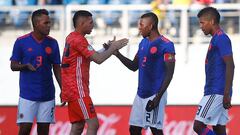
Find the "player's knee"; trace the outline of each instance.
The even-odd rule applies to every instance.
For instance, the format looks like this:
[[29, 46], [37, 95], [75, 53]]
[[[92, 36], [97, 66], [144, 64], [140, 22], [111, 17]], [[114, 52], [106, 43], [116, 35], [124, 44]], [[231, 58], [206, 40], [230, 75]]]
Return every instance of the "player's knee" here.
[[133, 126], [131, 125], [129, 129], [130, 135], [141, 135], [141, 132], [142, 128], [140, 127]]
[[89, 129], [97, 131], [99, 127], [99, 122], [97, 121], [93, 121], [95, 122], [88, 123], [88, 127]]
[[37, 131], [39, 135], [48, 135], [49, 131], [49, 123], [38, 123], [37, 127]]
[[161, 129], [153, 128], [152, 127], [150, 128], [153, 134], [154, 135], [163, 135], [163, 131]]
[[31, 129], [32, 125], [30, 124], [20, 124], [19, 131], [18, 135], [23, 135], [30, 134]]
[[193, 130], [197, 133], [201, 133], [201, 132], [203, 128], [199, 122], [198, 121], [194, 121]]
[[81, 134], [82, 133], [84, 128], [85, 122], [74, 122], [76, 123], [72, 123], [72, 125], [70, 135]]

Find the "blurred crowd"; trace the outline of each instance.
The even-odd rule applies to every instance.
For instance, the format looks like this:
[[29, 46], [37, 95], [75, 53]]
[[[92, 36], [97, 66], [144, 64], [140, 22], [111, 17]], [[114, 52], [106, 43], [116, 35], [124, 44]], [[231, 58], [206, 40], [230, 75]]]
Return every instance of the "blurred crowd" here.
[[[170, 4], [178, 6], [179, 5], [183, 5], [187, 6], [194, 5], [208, 5], [214, 3], [240, 3], [240, 0], [0, 0], [0, 6], [24, 6], [41, 5], [39, 6], [48, 5], [67, 5], [72, 4], [83, 5], [85, 4], [90, 5], [111, 4], [111, 5], [130, 4], [136, 5], [141, 4], [150, 4], [154, 13], [159, 17], [159, 27], [161, 31], [167, 34], [177, 37], [179, 36], [180, 18], [180, 11], [174, 10], [167, 10], [159, 9], [159, 5], [166, 5]], [[22, 28], [30, 26], [29, 19], [31, 12], [27, 11], [19, 10], [3, 11], [2, 12], [0, 8], [0, 27], [12, 26], [15, 28]], [[97, 26], [101, 27], [101, 25], [106, 29], [113, 27], [120, 27], [120, 19], [122, 15], [121, 11], [93, 11], [95, 16], [94, 15]], [[138, 17], [145, 11], [134, 11], [129, 11], [129, 27], [137, 27], [137, 23]], [[193, 36], [196, 28], [197, 19], [195, 15], [197, 11], [191, 10], [189, 15], [190, 32], [190, 36]], [[59, 24], [59, 16], [64, 11], [50, 11], [54, 23]], [[224, 18], [224, 21], [230, 25], [234, 26], [234, 23], [238, 23], [239, 19], [235, 17], [236, 18], [229, 18]], [[233, 28], [234, 31], [239, 28]], [[236, 19], [236, 21], [230, 21]]]

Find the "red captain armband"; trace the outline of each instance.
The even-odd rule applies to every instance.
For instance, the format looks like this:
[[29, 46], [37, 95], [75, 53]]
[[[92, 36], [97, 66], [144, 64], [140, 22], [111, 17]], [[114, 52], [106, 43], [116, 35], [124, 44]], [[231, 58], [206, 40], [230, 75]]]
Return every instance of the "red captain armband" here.
[[175, 62], [175, 54], [171, 53], [165, 53], [164, 56], [164, 61], [167, 62]]

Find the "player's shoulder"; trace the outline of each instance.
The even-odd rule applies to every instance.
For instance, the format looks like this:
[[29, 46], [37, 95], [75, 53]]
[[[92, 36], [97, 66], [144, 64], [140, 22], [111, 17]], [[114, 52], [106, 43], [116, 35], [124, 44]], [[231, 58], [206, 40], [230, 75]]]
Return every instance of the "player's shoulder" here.
[[169, 39], [164, 36], [161, 36], [160, 38], [162, 42], [162, 46], [170, 47], [174, 47], [174, 43]]
[[17, 38], [17, 40], [22, 40], [30, 37], [31, 33], [29, 33], [24, 35], [23, 35]]
[[67, 41], [72, 41], [76, 43], [76, 42], [80, 43], [78, 42], [87, 42], [87, 39], [83, 36], [80, 34], [76, 32], [71, 32], [67, 37]]
[[46, 36], [46, 38], [50, 41], [56, 42], [58, 41], [54, 38], [50, 36]]
[[220, 30], [215, 33], [217, 34], [215, 34], [218, 39], [221, 38], [219, 39], [223, 39], [230, 40], [228, 36], [223, 30]]

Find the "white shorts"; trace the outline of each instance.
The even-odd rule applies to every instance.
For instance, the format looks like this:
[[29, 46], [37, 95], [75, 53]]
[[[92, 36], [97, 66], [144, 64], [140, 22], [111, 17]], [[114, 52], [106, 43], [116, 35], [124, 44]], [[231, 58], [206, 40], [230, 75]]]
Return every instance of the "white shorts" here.
[[198, 110], [196, 114], [195, 120], [201, 121], [202, 122], [207, 125], [214, 125], [214, 126], [218, 124], [221, 125], [226, 125], [229, 119], [228, 116], [228, 110], [223, 107], [223, 95], [214, 94], [212, 95], [208, 95], [203, 97], [198, 107]]
[[154, 95], [148, 98], [142, 98], [137, 95], [136, 96], [133, 103], [131, 111], [129, 124], [135, 126], [146, 128], [151, 127], [159, 129], [162, 129], [163, 127], [163, 123], [164, 117], [165, 107], [167, 103], [167, 92], [165, 92], [162, 97], [158, 107], [157, 107], [150, 112], [147, 112], [145, 109], [146, 106], [148, 101], [153, 99], [156, 96]]
[[41, 102], [37, 101], [33, 101], [25, 99], [20, 97], [19, 100], [18, 108], [17, 121], [18, 124], [23, 123], [33, 123], [34, 121], [35, 116], [36, 118], [37, 123], [54, 123], [55, 121], [55, 100]]

